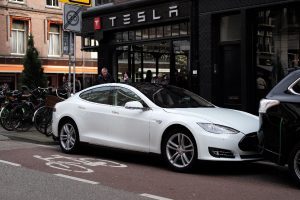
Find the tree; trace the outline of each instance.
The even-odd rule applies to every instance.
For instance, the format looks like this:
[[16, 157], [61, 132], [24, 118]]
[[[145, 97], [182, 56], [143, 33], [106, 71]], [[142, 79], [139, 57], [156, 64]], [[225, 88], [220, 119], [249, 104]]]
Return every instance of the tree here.
[[39, 58], [39, 54], [37, 50], [34, 45], [34, 40], [32, 35], [30, 35], [28, 41], [26, 54], [24, 58], [23, 63], [24, 68], [21, 75], [21, 83], [32, 89], [39, 87], [45, 87], [47, 82], [46, 75], [45, 77], [44, 71], [41, 64], [41, 60]]

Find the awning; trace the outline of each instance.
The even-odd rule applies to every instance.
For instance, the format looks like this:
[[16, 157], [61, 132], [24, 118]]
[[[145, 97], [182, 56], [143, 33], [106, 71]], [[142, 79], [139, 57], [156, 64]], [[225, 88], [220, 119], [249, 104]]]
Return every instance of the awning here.
[[[23, 70], [23, 65], [4, 64], [0, 64], [0, 73], [21, 73]], [[58, 66], [46, 65], [41, 66], [44, 68], [44, 73], [55, 73], [55, 74], [59, 73], [64, 74], [69, 72], [69, 66]], [[76, 66], [76, 74], [98, 74], [98, 70], [97, 67], [83, 66], [85, 67], [80, 66]], [[71, 72], [73, 72], [73, 67], [72, 65]]]

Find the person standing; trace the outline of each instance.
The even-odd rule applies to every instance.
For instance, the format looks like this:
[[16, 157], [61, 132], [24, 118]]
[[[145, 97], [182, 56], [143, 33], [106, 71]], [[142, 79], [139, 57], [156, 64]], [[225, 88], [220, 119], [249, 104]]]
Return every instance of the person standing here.
[[110, 83], [114, 83], [115, 81], [112, 76], [108, 73], [108, 69], [105, 67], [104, 66], [101, 70], [101, 72], [98, 77], [98, 84]]

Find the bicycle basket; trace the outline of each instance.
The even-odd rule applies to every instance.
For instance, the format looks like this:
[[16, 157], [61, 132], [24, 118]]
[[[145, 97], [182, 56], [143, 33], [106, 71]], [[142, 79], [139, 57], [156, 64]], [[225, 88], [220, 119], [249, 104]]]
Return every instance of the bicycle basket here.
[[52, 109], [55, 105], [57, 103], [61, 101], [62, 101], [62, 99], [56, 96], [52, 95], [47, 95], [46, 98], [45, 102], [45, 106], [50, 107], [52, 107]]

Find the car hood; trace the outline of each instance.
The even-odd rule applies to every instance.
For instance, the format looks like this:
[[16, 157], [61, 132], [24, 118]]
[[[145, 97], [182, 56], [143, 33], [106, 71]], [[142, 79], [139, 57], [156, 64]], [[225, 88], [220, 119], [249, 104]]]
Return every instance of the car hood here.
[[245, 134], [253, 132], [257, 132], [259, 128], [259, 121], [257, 116], [244, 112], [230, 109], [215, 107], [212, 108], [181, 108], [163, 109], [167, 112], [170, 113], [199, 118], [199, 122], [205, 121], [233, 128]]

